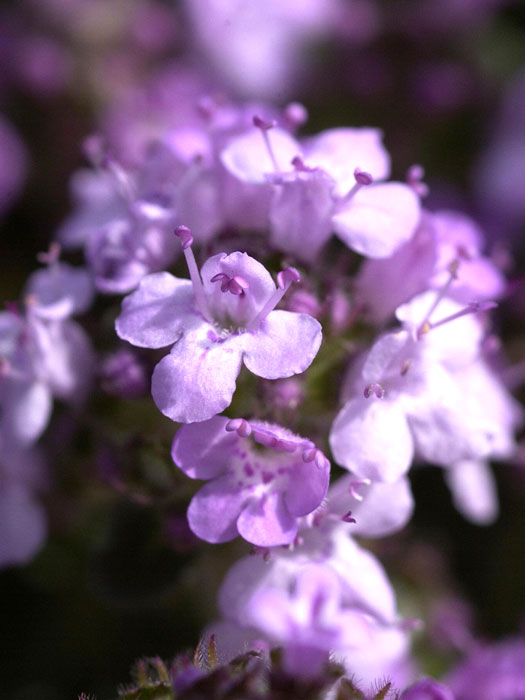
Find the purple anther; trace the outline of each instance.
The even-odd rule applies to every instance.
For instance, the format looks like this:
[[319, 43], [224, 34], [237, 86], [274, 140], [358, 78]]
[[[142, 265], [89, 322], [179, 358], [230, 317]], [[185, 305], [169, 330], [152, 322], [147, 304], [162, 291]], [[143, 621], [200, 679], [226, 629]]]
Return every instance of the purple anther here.
[[210, 283], [214, 283], [221, 280], [221, 292], [227, 292], [229, 287], [230, 277], [225, 273], [218, 273], [210, 279]]
[[292, 165], [297, 172], [313, 172], [319, 168], [316, 167], [312, 167], [305, 164], [301, 156], [294, 156], [291, 162]]
[[243, 295], [249, 287], [249, 283], [242, 277], [236, 274], [229, 282], [229, 291], [233, 294], [237, 296]]
[[250, 425], [245, 419], [241, 419], [241, 423], [239, 427], [237, 429], [237, 434], [241, 437], [247, 437], [251, 435], [252, 433], [252, 429]]
[[364, 186], [370, 185], [373, 181], [372, 175], [367, 172], [363, 171], [357, 166], [354, 171], [354, 177], [357, 183]]
[[275, 120], [268, 121], [263, 119], [257, 115], [253, 115], [253, 122], [254, 126], [264, 131], [268, 131], [276, 126]]
[[373, 394], [379, 399], [383, 399], [385, 395], [385, 391], [381, 384], [377, 383], [372, 383], [365, 387], [364, 392], [364, 397], [368, 399]]
[[299, 282], [301, 278], [298, 270], [292, 267], [290, 267], [280, 271], [277, 275], [277, 284], [279, 288], [285, 290], [294, 282]]
[[355, 518], [352, 517], [352, 511], [348, 511], [348, 512], [344, 514], [341, 518], [342, 521], [348, 523], [356, 523], [356, 522]]
[[183, 251], [190, 247], [193, 243], [193, 237], [191, 231], [188, 227], [184, 226], [179, 226], [174, 232], [176, 236], [180, 239], [182, 248]]
[[317, 450], [314, 446], [310, 448], [305, 450], [302, 455], [302, 458], [304, 462], [310, 462], [314, 460], [316, 455]]
[[41, 252], [36, 255], [37, 259], [40, 263], [45, 264], [51, 265], [58, 261], [61, 253], [61, 245], [57, 242], [52, 242], [49, 247], [48, 252]]
[[285, 120], [289, 123], [292, 128], [296, 128], [302, 126], [308, 119], [308, 113], [306, 108], [300, 103], [296, 102], [292, 102], [285, 107], [284, 112], [284, 116]]
[[406, 174], [406, 182], [418, 196], [425, 197], [428, 193], [428, 186], [423, 181], [425, 173], [424, 169], [422, 166], [415, 164], [409, 168]]
[[233, 419], [229, 420], [224, 429], [228, 432], [236, 432], [241, 425], [243, 420], [244, 419], [238, 418], [237, 419]]

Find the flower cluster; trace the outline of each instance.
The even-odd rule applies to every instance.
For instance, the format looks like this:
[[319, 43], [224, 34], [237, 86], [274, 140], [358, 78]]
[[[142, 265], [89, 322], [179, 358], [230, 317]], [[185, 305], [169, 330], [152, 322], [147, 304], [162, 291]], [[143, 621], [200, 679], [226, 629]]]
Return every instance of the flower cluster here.
[[[186, 522], [195, 537], [210, 543], [226, 543], [239, 536], [254, 549], [230, 569], [219, 593], [220, 620], [208, 628], [223, 663], [251, 650], [263, 657], [273, 646], [282, 647], [282, 672], [313, 683], [333, 661], [368, 687], [385, 674], [400, 688], [414, 681], [419, 669], [410, 655], [410, 633], [419, 623], [399, 614], [394, 589], [377, 558], [353, 537], [380, 538], [404, 528], [415, 509], [408, 477], [412, 465], [431, 464], [443, 468], [457, 509], [477, 524], [493, 521], [499, 505], [489, 462], [512, 459], [523, 412], [503, 382], [489, 313], [508, 290], [503, 272], [485, 250], [483, 236], [476, 223], [458, 211], [424, 209], [423, 168], [411, 167], [404, 182], [390, 180], [391, 160], [377, 128], [339, 127], [306, 138], [297, 135], [308, 114], [297, 102], [284, 108], [219, 101], [202, 93], [160, 121], [153, 135], [144, 136], [142, 113], [127, 125], [137, 141], [133, 149], [97, 134], [84, 143], [93, 168], [74, 174], [75, 209], [56, 234], [66, 248], [83, 247], [87, 268], [75, 268], [59, 260], [59, 243], [39, 257], [47, 266], [30, 276], [21, 305], [12, 305], [0, 315], [1, 564], [28, 560], [44, 540], [45, 517], [35, 495], [44, 484], [35, 445], [49, 423], [53, 398], [78, 406], [89, 390], [96, 365], [89, 337], [72, 317], [91, 308], [94, 289], [106, 295], [125, 293], [119, 312], [112, 308], [117, 338], [152, 354], [151, 396], [160, 413], [178, 424], [170, 454], [176, 468], [192, 479], [207, 481], [190, 498]], [[105, 390], [129, 400], [147, 391], [147, 363], [123, 346], [104, 360], [99, 376]], [[401, 698], [450, 697], [448, 688], [423, 680], [405, 691]], [[178, 266], [179, 276], [166, 270]]]

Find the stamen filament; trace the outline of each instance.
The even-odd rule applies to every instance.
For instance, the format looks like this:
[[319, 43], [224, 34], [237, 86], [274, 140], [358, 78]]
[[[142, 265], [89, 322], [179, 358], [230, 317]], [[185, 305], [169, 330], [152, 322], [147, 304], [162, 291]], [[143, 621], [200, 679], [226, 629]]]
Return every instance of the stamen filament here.
[[185, 257], [194, 291], [196, 307], [208, 322], [212, 323], [213, 319], [209, 310], [204, 289], [195, 258], [191, 246], [193, 242], [193, 237], [189, 228], [185, 226], [180, 226], [175, 230], [175, 234], [180, 240]]
[[428, 331], [441, 326], [449, 322], [470, 314], [477, 313], [481, 311], [485, 311], [497, 307], [497, 303], [489, 301], [485, 302], [473, 302], [469, 304], [463, 309], [432, 324], [428, 324]]
[[417, 330], [417, 338], [419, 339], [433, 327], [429, 320], [431, 316], [439, 304], [448, 292], [452, 284], [457, 278], [457, 273], [460, 263], [459, 259], [455, 259], [448, 265], [449, 276], [448, 280], [438, 292], [434, 301]]
[[294, 268], [290, 267], [278, 273], [277, 278], [277, 288], [254, 318], [246, 325], [246, 330], [251, 331], [256, 330], [262, 322], [277, 305], [280, 301], [292, 283], [300, 281], [300, 273]]
[[253, 125], [259, 128], [263, 137], [267, 151], [273, 166], [276, 173], [280, 172], [280, 169], [276, 159], [270, 139], [268, 133], [269, 130], [275, 126], [275, 123], [266, 121], [259, 117], [256, 114], [253, 118]]

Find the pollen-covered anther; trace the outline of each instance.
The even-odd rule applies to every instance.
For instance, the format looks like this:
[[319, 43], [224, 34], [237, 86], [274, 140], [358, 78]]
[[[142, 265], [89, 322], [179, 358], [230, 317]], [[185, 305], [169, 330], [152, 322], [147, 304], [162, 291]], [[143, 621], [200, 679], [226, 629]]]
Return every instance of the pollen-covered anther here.
[[378, 383], [371, 383], [365, 387], [364, 392], [364, 397], [368, 399], [374, 394], [378, 399], [383, 399], [385, 395], [385, 391], [382, 385]]
[[212, 277], [210, 281], [213, 283], [220, 281], [221, 283], [221, 291], [225, 293], [229, 292], [237, 296], [242, 296], [249, 287], [249, 283], [242, 277], [238, 275], [231, 277], [224, 273], [218, 273]]
[[252, 433], [252, 429], [249, 423], [245, 419], [239, 418], [237, 419], [233, 419], [228, 422], [225, 427], [226, 431], [231, 432], [236, 432], [241, 437], [249, 437]]

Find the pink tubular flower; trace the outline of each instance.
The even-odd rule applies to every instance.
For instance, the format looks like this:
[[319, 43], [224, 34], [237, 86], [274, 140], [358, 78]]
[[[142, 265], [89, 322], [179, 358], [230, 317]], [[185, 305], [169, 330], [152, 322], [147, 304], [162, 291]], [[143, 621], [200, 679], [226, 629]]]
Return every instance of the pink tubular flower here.
[[[252, 544], [263, 547], [290, 544], [297, 535], [298, 519], [314, 511], [321, 503], [327, 492], [330, 467], [328, 460], [312, 443], [279, 426], [261, 422], [217, 416], [208, 421], [181, 427], [175, 437], [172, 448], [172, 456], [176, 465], [190, 477], [211, 480], [193, 497], [188, 510], [189, 526], [198, 537], [210, 542], [226, 542], [239, 535]], [[253, 441], [266, 449], [255, 448]]]
[[277, 288], [265, 266], [244, 253], [218, 254], [207, 260], [199, 273], [191, 248], [192, 236], [187, 227], [179, 227], [176, 232], [181, 240], [190, 272], [191, 281], [178, 279], [165, 272], [150, 275], [143, 279], [138, 289], [123, 301], [121, 313], [116, 322], [117, 335], [139, 347], [159, 348], [174, 344], [170, 353], [156, 365], [152, 380], [152, 395], [159, 409], [172, 420], [187, 423], [205, 420], [221, 412], [230, 404], [242, 363], [257, 376], [269, 379], [283, 378], [303, 372], [311, 363], [318, 351], [322, 336], [321, 325], [309, 315], [273, 310], [293, 281], [299, 281], [299, 274], [293, 267], [284, 270], [277, 275]]

